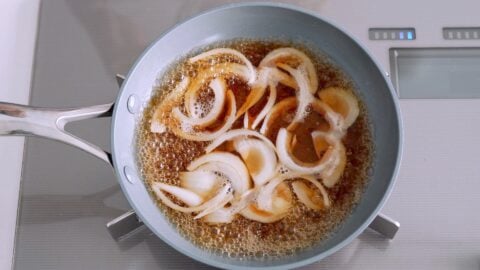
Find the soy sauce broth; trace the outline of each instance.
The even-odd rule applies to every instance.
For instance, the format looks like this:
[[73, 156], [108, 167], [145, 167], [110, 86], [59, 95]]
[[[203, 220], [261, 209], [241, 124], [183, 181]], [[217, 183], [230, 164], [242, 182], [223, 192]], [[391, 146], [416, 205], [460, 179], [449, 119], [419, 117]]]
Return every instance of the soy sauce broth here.
[[[295, 199], [290, 213], [284, 218], [274, 223], [266, 224], [246, 219], [239, 215], [230, 224], [212, 225], [193, 219], [193, 214], [181, 213], [167, 207], [158, 201], [158, 206], [174, 226], [183, 236], [202, 248], [212, 252], [240, 259], [256, 259], [261, 260], [290, 255], [316, 244], [332, 234], [352, 211], [359, 200], [368, 181], [368, 172], [372, 158], [373, 148], [370, 127], [366, 111], [359, 96], [360, 115], [342, 140], [347, 150], [347, 164], [341, 180], [333, 188], [327, 189], [332, 205], [329, 209], [318, 211], [309, 209]], [[148, 188], [153, 182], [160, 181], [168, 184], [179, 185], [178, 173], [186, 170], [186, 166], [194, 159], [204, 154], [204, 147], [209, 143], [184, 140], [169, 132], [160, 134], [150, 132], [150, 125], [153, 112], [167, 94], [172, 91], [184, 75], [193, 76], [199, 71], [185, 62], [188, 57], [213, 48], [221, 47], [232, 48], [241, 52], [256, 66], [267, 53], [279, 47], [294, 47], [306, 53], [314, 63], [319, 81], [319, 89], [332, 86], [355, 90], [353, 82], [325, 56], [299, 44], [279, 41], [235, 40], [211, 45], [196, 51], [177, 62], [160, 78], [149, 103], [145, 108], [137, 129], [137, 160], [145, 184]], [[227, 81], [228, 88], [234, 92], [238, 109], [244, 101], [250, 89], [246, 83], [234, 78]], [[315, 155], [310, 138], [305, 138], [294, 148], [294, 154], [303, 161], [313, 161]], [[277, 101], [295, 95], [295, 91], [286, 86], [278, 85]], [[306, 119], [303, 129], [311, 129], [325, 120], [317, 117], [311, 117]], [[266, 102], [265, 96], [249, 111], [253, 114], [258, 113]], [[287, 122], [278, 121], [276, 130], [270, 138], [273, 142], [279, 127], [285, 126]], [[200, 98], [207, 100], [214, 97], [212, 93], [204, 91]], [[243, 127], [243, 116], [234, 124], [233, 128]]]

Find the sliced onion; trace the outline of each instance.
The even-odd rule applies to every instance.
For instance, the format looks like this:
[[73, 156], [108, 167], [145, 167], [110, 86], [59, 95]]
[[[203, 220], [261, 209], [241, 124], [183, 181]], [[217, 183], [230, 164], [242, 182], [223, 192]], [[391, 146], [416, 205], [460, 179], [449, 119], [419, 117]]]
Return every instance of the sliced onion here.
[[164, 99], [160, 105], [156, 109], [152, 117], [151, 124], [150, 128], [151, 132], [158, 133], [162, 133], [166, 131], [166, 126], [162, 122], [165, 116], [163, 115], [168, 108], [164, 108], [170, 103], [175, 102], [182, 97], [183, 93], [185, 92], [190, 81], [189, 77], [185, 77], [177, 85]]
[[220, 178], [213, 171], [205, 170], [196, 170], [191, 172], [181, 172], [179, 175], [180, 184], [182, 187], [194, 192], [203, 198], [208, 198], [218, 186], [222, 182]]
[[265, 92], [266, 88], [269, 84], [276, 86], [279, 82], [288, 86], [295, 89], [297, 88], [296, 82], [287, 74], [281, 71], [276, 68], [271, 68], [265, 67], [259, 70], [258, 78], [253, 85], [246, 99], [246, 100], [240, 108], [237, 113], [237, 118], [245, 113], [261, 99]]
[[204, 155], [196, 159], [190, 163], [187, 167], [188, 170], [191, 171], [198, 169], [216, 172], [222, 174], [231, 184], [234, 191], [235, 197], [239, 197], [247, 191], [250, 187], [250, 178], [247, 169], [241, 159], [235, 155], [227, 152], [212, 152]]
[[249, 129], [250, 127], [250, 119], [248, 111], [244, 114], [243, 125], [243, 126], [245, 129]]
[[339, 137], [342, 137], [344, 133], [345, 129], [344, 128], [344, 120], [342, 116], [331, 109], [327, 104], [322, 101], [318, 99], [314, 99], [314, 101], [310, 104], [313, 110], [314, 111], [322, 115], [329, 124], [329, 132]]
[[[215, 197], [211, 199], [212, 203], [209, 205], [194, 217], [194, 219], [198, 219], [203, 217], [222, 208], [223, 207], [234, 198], [231, 192], [227, 191], [227, 193], [222, 197]], [[226, 187], [230, 188], [229, 186]]]
[[210, 87], [214, 92], [214, 102], [209, 112], [203, 117], [188, 117], [183, 114], [178, 107], [175, 107], [172, 112], [174, 117], [178, 119], [181, 122], [193, 126], [201, 127], [205, 127], [215, 122], [221, 113], [225, 102], [226, 87], [225, 80], [218, 78], [210, 82]]
[[258, 207], [253, 203], [251, 204], [240, 212], [241, 215], [248, 219], [265, 223], [271, 223], [279, 220], [283, 218], [287, 215], [289, 211], [292, 206], [292, 195], [290, 190], [288, 186], [284, 183], [279, 183], [272, 191], [269, 198], [271, 202], [271, 207], [267, 210], [262, 209]]
[[343, 116], [344, 120], [344, 129], [346, 129], [354, 123], [359, 114], [359, 109], [358, 102], [355, 96], [350, 92], [344, 89], [335, 87], [328, 87], [330, 88], [323, 89], [317, 92], [317, 96], [324, 102], [332, 108], [332, 110], [338, 113]]
[[204, 217], [204, 221], [210, 223], [228, 223], [232, 222], [236, 214], [244, 209], [253, 202], [256, 196], [256, 192], [253, 190], [249, 190], [240, 197], [239, 199], [231, 201], [231, 206], [221, 208], [209, 214]]
[[249, 71], [250, 75], [248, 80], [249, 84], [253, 83], [255, 81], [256, 77], [256, 70], [255, 68], [245, 55], [236, 50], [228, 48], [216, 48], [200, 54], [189, 59], [189, 62], [192, 63], [208, 58], [219, 55], [226, 54], [232, 55], [238, 58], [245, 64]]
[[235, 214], [232, 213], [229, 209], [224, 207], [217, 210], [209, 214], [204, 216], [203, 220], [208, 223], [216, 224], [223, 223], [230, 223], [234, 220]]
[[152, 121], [150, 128], [150, 131], [154, 133], [163, 133], [167, 131], [167, 127], [163, 124], [158, 122], [159, 121]]
[[290, 97], [284, 99], [273, 106], [273, 107], [270, 111], [266, 116], [260, 129], [260, 133], [261, 133], [266, 136], [269, 134], [271, 125], [276, 122], [277, 118], [281, 116], [284, 113], [296, 107], [297, 106], [297, 102], [295, 97]]
[[302, 52], [296, 49], [292, 48], [280, 48], [275, 50], [274, 50], [267, 54], [262, 60], [259, 65], [259, 68], [268, 67], [272, 67], [282, 63], [281, 59], [289, 58], [293, 58], [299, 60], [300, 65], [305, 65], [306, 71], [308, 75], [309, 88], [312, 94], [316, 92], [318, 87], [318, 80], [315, 68], [309, 57]]
[[191, 126], [185, 123], [180, 123], [181, 126], [173, 125], [172, 130], [176, 135], [182, 138], [194, 141], [210, 141], [215, 139], [223, 134], [230, 129], [235, 121], [235, 116], [236, 108], [235, 97], [232, 91], [228, 90], [227, 95], [228, 103], [227, 118], [223, 126], [219, 129], [215, 131], [211, 132], [197, 132], [193, 131]]
[[288, 179], [299, 178], [304, 176], [300, 173], [296, 172], [290, 173], [284, 173], [278, 174], [265, 185], [260, 188], [257, 198], [257, 203], [258, 209], [266, 211], [272, 211], [273, 206], [273, 195], [278, 186]]
[[315, 185], [316, 188], [319, 189], [323, 200], [320, 200], [316, 192], [300, 180], [294, 181], [292, 185], [293, 190], [300, 202], [304, 203], [308, 207], [315, 210], [321, 210], [330, 207], [331, 204], [329, 199], [328, 194], [324, 187], [313, 177], [308, 176], [301, 177], [306, 180]]
[[256, 186], [260, 186], [267, 182], [271, 177], [275, 174], [277, 166], [277, 160], [274, 148], [271, 147], [261, 140], [249, 138], [239, 138], [234, 141], [234, 145], [235, 149], [241, 156], [247, 167], [249, 172], [253, 179]]
[[199, 117], [199, 115], [195, 113], [195, 106], [197, 102], [197, 97], [199, 93], [203, 86], [209, 82], [217, 77], [225, 78], [232, 75], [245, 80], [249, 80], [249, 71], [247, 67], [243, 65], [234, 63], [222, 63], [206, 69], [201, 70], [197, 75], [192, 81], [189, 86], [184, 95], [185, 111], [186, 109], [187, 114], [195, 117]]
[[291, 152], [292, 134], [284, 128], [281, 128], [278, 133], [276, 141], [277, 151], [280, 161], [286, 166], [292, 170], [302, 173], [309, 174], [319, 173], [327, 167], [328, 163], [338, 155], [338, 151], [335, 151], [337, 145], [330, 147], [322, 157], [319, 161], [313, 163], [309, 163], [301, 161], [294, 157]]
[[[277, 68], [269, 68], [269, 78], [271, 79], [268, 81], [276, 85], [280, 83], [293, 89], [298, 90], [298, 86], [295, 80], [288, 74], [282, 71]], [[261, 69], [266, 69], [265, 67]]]
[[249, 108], [250, 108], [258, 102], [264, 94], [267, 86], [267, 84], [269, 77], [270, 69], [263, 69], [259, 71], [258, 77], [254, 83], [251, 87], [251, 89], [248, 95], [247, 96], [245, 101], [239, 109], [237, 113], [237, 118], [247, 112]]
[[321, 178], [324, 185], [329, 188], [334, 186], [338, 181], [342, 175], [346, 165], [346, 150], [344, 145], [334, 136], [332, 134], [319, 131], [315, 131], [311, 133], [314, 145], [318, 157], [321, 158], [323, 152], [327, 151], [328, 147], [335, 144], [335, 150], [338, 154], [333, 155], [334, 157], [323, 171], [319, 173], [320, 178]]
[[303, 120], [307, 115], [307, 109], [309, 105], [313, 102], [315, 98], [312, 94], [311, 87], [306, 76], [304, 73], [305, 66], [301, 65], [297, 68], [299, 69], [294, 69], [287, 65], [283, 64], [279, 64], [279, 66], [289, 72], [293, 76], [296, 81], [298, 85], [299, 89], [296, 93], [297, 101], [298, 106], [294, 118], [288, 128], [290, 131], [294, 129], [297, 124], [303, 121]]
[[154, 185], [158, 191], [164, 191], [174, 196], [181, 201], [189, 206], [197, 206], [199, 205], [204, 201], [202, 197], [191, 191], [187, 189], [158, 182], [154, 184]]
[[152, 185], [152, 189], [160, 200], [167, 206], [175, 210], [186, 213], [199, 212], [217, 205], [221, 204], [229, 194], [231, 195], [230, 191], [231, 187], [228, 183], [220, 189], [215, 196], [199, 205], [195, 206], [186, 207], [180, 206], [175, 203], [171, 200], [163, 193], [163, 189], [165, 184], [156, 182]]
[[223, 134], [213, 141], [204, 149], [207, 153], [211, 152], [223, 143], [227, 141], [232, 140], [241, 136], [248, 137], [248, 136], [255, 137], [262, 140], [263, 141], [269, 146], [274, 149], [275, 149], [275, 147], [271, 141], [267, 138], [261, 134], [253, 130], [245, 129], [235, 129], [227, 132]]
[[277, 95], [277, 91], [276, 87], [273, 83], [269, 83], [269, 96], [266, 104], [255, 118], [252, 125], [252, 129], [255, 129], [265, 117], [270, 110], [271, 110], [275, 103]]

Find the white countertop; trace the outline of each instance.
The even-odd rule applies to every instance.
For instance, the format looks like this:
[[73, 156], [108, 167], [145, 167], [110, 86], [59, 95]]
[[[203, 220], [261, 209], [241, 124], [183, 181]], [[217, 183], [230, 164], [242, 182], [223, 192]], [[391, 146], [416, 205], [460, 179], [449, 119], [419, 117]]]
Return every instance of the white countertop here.
[[[371, 269], [373, 265], [380, 269], [477, 269], [480, 264], [480, 215], [475, 213], [480, 198], [477, 190], [480, 171], [478, 153], [480, 149], [479, 133], [480, 113], [480, 99], [472, 100], [401, 100], [405, 139], [404, 157], [394, 192], [382, 211], [400, 221], [402, 226], [395, 240], [390, 242], [369, 233], [362, 235], [346, 248], [318, 263], [304, 269], [330, 268], [349, 269]], [[304, 7], [309, 7], [343, 26], [369, 47], [384, 69], [388, 70], [388, 49], [391, 45], [379, 42], [368, 42], [366, 29], [371, 26], [409, 26], [412, 18], [421, 18], [419, 25], [415, 24], [419, 38], [413, 44], [422, 47], [439, 47], [442, 41], [441, 26], [478, 26], [477, 2], [470, 0], [438, 3], [438, 10], [432, 10], [428, 2], [406, 1], [354, 0], [345, 12], [345, 1], [324, 1], [300, 1]], [[0, 3], [0, 81], [4, 83], [0, 90], [0, 101], [28, 103], [39, 0], [12, 0]], [[11, 265], [19, 186], [22, 166], [23, 138], [0, 138], [0, 161], [2, 172], [0, 195], [0, 247], [0, 269], [10, 269]], [[134, 3], [126, 1], [113, 5], [113, 1], [106, 1], [122, 15], [113, 18], [131, 20], [142, 26], [144, 16], [129, 17], [120, 11], [133, 9]], [[171, 8], [164, 3], [159, 4], [172, 16], [163, 19], [173, 21], [175, 16], [183, 14], [185, 6], [174, 6], [178, 2], [170, 1]], [[184, 263], [189, 259], [168, 253], [164, 259]], [[199, 1], [190, 9], [199, 9], [203, 5], [212, 5], [218, 1]], [[76, 17], [70, 24], [83, 27], [84, 21], [78, 21]], [[399, 42], [392, 44], [401, 47], [412, 45]], [[473, 40], [466, 43], [472, 47], [479, 47]], [[453, 41], [448, 46], [457, 47], [461, 43]], [[379, 12], [392, 9], [395, 13]], [[107, 9], [100, 15], [109, 15]], [[135, 7], [142, 8], [141, 4], [135, 3]], [[150, 2], [143, 5], [156, 5]], [[107, 43], [100, 39], [99, 44]]]
[[[0, 101], [27, 104], [29, 99], [32, 67], [38, 15], [39, 0], [12, 0], [0, 2], [0, 81], [2, 85], [0, 89]], [[0, 194], [0, 215], [2, 222], [0, 222], [0, 269], [11, 269], [13, 245], [14, 241], [18, 198], [22, 165], [24, 138], [18, 137], [0, 137], [0, 163], [2, 172]]]

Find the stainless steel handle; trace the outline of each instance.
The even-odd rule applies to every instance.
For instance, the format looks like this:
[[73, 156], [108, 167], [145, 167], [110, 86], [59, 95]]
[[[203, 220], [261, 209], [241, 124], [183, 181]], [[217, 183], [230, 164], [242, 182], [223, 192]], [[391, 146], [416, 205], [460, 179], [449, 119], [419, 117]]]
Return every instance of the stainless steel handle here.
[[106, 162], [112, 167], [111, 154], [98, 147], [67, 132], [64, 128], [67, 123], [74, 121], [104, 117], [111, 117], [113, 110], [114, 103], [73, 109], [48, 109], [0, 102], [0, 135], [39, 136], [59, 141], [76, 147]]

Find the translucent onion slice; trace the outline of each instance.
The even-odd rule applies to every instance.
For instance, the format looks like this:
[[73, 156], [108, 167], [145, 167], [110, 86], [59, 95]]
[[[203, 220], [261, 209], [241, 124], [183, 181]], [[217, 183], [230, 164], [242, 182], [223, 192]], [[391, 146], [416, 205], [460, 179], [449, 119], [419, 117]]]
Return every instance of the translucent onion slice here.
[[227, 132], [223, 134], [213, 141], [205, 148], [206, 153], [210, 153], [211, 152], [223, 143], [227, 141], [232, 140], [239, 137], [249, 137], [247, 136], [255, 137], [262, 140], [263, 141], [270, 147], [274, 149], [275, 149], [275, 145], [267, 138], [261, 134], [256, 131], [247, 129], [235, 129]]
[[270, 110], [272, 109], [275, 104], [277, 93], [276, 85], [270, 82], [269, 87], [269, 96], [266, 104], [255, 118], [251, 126], [253, 130], [254, 129], [255, 129], [265, 117]]
[[158, 122], [159, 121], [152, 121], [150, 128], [150, 131], [154, 133], [163, 133], [167, 131], [167, 127], [163, 124]]
[[237, 118], [245, 113], [261, 99], [265, 92], [266, 88], [269, 84], [276, 86], [279, 82], [292, 88], [296, 89], [297, 85], [295, 81], [287, 74], [281, 71], [276, 68], [269, 68], [265, 67], [261, 69], [260, 68], [257, 80], [253, 85], [246, 99], [246, 100], [240, 108], [237, 113]]
[[315, 186], [320, 192], [321, 197], [319, 197], [317, 192], [300, 180], [294, 181], [292, 185], [293, 190], [300, 202], [304, 203], [308, 207], [315, 210], [321, 210], [330, 207], [331, 204], [329, 199], [328, 194], [324, 187], [313, 177], [308, 176], [301, 177], [306, 180], [315, 185]]
[[282, 163], [291, 170], [306, 174], [310, 174], [319, 173], [326, 168], [329, 163], [335, 158], [335, 155], [338, 155], [338, 151], [335, 151], [338, 145], [336, 144], [329, 148], [321, 158], [317, 161], [313, 163], [309, 163], [301, 161], [294, 157], [292, 153], [292, 134], [284, 128], [281, 128], [278, 133], [277, 137], [276, 142], [277, 151], [280, 162]]
[[260, 188], [258, 193], [257, 200], [257, 205], [258, 209], [265, 211], [272, 211], [273, 207], [274, 207], [273, 203], [274, 193], [278, 186], [288, 179], [299, 178], [303, 178], [303, 174], [296, 172], [292, 172], [290, 173], [279, 173], [273, 178], [265, 185]]
[[223, 134], [230, 129], [235, 121], [235, 116], [236, 108], [235, 97], [232, 91], [227, 91], [228, 108], [226, 113], [227, 117], [225, 122], [223, 126], [219, 129], [215, 131], [211, 132], [206, 131], [202, 131], [194, 132], [192, 126], [186, 123], [180, 123], [180, 127], [177, 125], [173, 125], [171, 129], [173, 133], [182, 138], [187, 139], [193, 141], [210, 141], [215, 139]]
[[[195, 219], [199, 219], [207, 215], [220, 209], [233, 199], [233, 196], [231, 192], [227, 191], [227, 193], [224, 197], [220, 197], [219, 196], [218, 201], [216, 200], [210, 205], [204, 209], [193, 218]], [[215, 197], [211, 200], [215, 199]]]
[[270, 69], [261, 69], [258, 74], [258, 77], [254, 83], [251, 87], [251, 89], [248, 95], [247, 96], [245, 101], [239, 109], [237, 113], [237, 118], [247, 112], [249, 108], [250, 108], [258, 102], [264, 94], [266, 89], [269, 78]]
[[270, 135], [269, 134], [271, 125], [276, 122], [277, 118], [279, 117], [286, 112], [294, 108], [296, 108], [297, 104], [297, 101], [295, 97], [290, 97], [282, 100], [273, 106], [273, 107], [268, 113], [266, 116], [260, 129], [260, 133], [261, 133], [266, 136]]
[[329, 124], [329, 132], [339, 137], [342, 137], [345, 131], [344, 126], [345, 126], [343, 117], [339, 114], [332, 110], [327, 104], [320, 100], [315, 98], [313, 102], [310, 105], [314, 111], [322, 115]]
[[204, 200], [203, 198], [190, 190], [183, 188], [175, 186], [162, 183], [155, 183], [154, 185], [160, 190], [164, 191], [176, 197], [176, 198], [184, 203], [189, 206], [197, 206], [201, 204]]
[[[269, 82], [275, 84], [273, 85], [278, 85], [278, 83], [280, 83], [293, 89], [298, 89], [298, 86], [295, 80], [288, 74], [284, 72], [277, 68], [270, 68], [269, 73], [269, 77], [270, 81]], [[266, 68], [261, 68], [264, 69], [268, 69]]]
[[245, 112], [243, 122], [243, 127], [246, 129], [250, 129], [251, 125], [250, 121], [251, 123], [249, 112], [247, 112], [249, 111]]
[[344, 120], [344, 129], [346, 129], [354, 123], [359, 114], [359, 109], [358, 102], [355, 96], [350, 92], [344, 89], [336, 87], [330, 87], [321, 90], [317, 92], [317, 96], [324, 102], [332, 108], [332, 110], [338, 113], [343, 116]]
[[319, 175], [322, 181], [325, 186], [330, 188], [334, 186], [339, 180], [342, 175], [346, 165], [346, 151], [345, 147], [336, 137], [331, 134], [319, 131], [315, 131], [311, 133], [316, 153], [319, 158], [326, 152], [331, 145], [336, 145], [335, 148], [337, 152], [338, 152], [327, 166]]
[[294, 118], [290, 124], [288, 128], [290, 131], [294, 129], [297, 124], [303, 121], [303, 119], [308, 115], [307, 109], [309, 105], [313, 102], [315, 98], [312, 94], [311, 87], [305, 74], [305, 68], [303, 64], [298, 67], [298, 69], [294, 69], [287, 65], [283, 64], [279, 64], [279, 66], [289, 72], [293, 76], [296, 81], [298, 85], [299, 89], [296, 93], [297, 101], [297, 109]]
[[245, 64], [249, 71], [249, 77], [248, 82], [249, 84], [253, 83], [256, 79], [256, 70], [255, 68], [245, 55], [236, 50], [228, 48], [216, 48], [200, 54], [189, 59], [189, 62], [192, 63], [209, 58], [220, 55], [229, 54], [227, 55], [232, 55], [236, 57], [242, 61]]
[[292, 206], [292, 195], [290, 190], [288, 186], [284, 183], [279, 183], [270, 195], [271, 205], [268, 211], [259, 208], [253, 203], [251, 204], [240, 212], [241, 215], [248, 219], [264, 223], [271, 223], [279, 220], [283, 218], [287, 215], [289, 211]]
[[218, 77], [225, 78], [229, 76], [235, 76], [244, 80], [248, 80], [250, 75], [247, 67], [243, 65], [235, 63], [223, 63], [201, 70], [192, 81], [188, 87], [184, 95], [185, 109], [188, 115], [199, 118], [200, 114], [194, 110], [197, 103], [197, 99], [199, 92], [205, 84]]
[[234, 141], [234, 145], [235, 149], [241, 156], [247, 167], [249, 172], [253, 179], [256, 186], [260, 186], [267, 182], [276, 172], [277, 164], [277, 160], [276, 155], [274, 149], [261, 140], [249, 138], [239, 138]]
[[231, 206], [221, 208], [205, 216], [203, 220], [209, 223], [228, 223], [232, 222], [236, 214], [244, 209], [253, 202], [256, 196], [256, 192], [251, 189], [242, 195], [241, 198], [231, 201]]
[[179, 107], [175, 107], [172, 112], [174, 117], [181, 122], [192, 126], [201, 127], [205, 127], [211, 124], [216, 121], [221, 113], [225, 102], [226, 87], [225, 80], [217, 78], [211, 81], [209, 86], [213, 90], [214, 94], [214, 101], [212, 107], [208, 113], [203, 117], [188, 117], [180, 111]]
[[282, 61], [282, 59], [287, 59], [292, 58], [297, 59], [300, 63], [300, 65], [305, 65], [306, 70], [308, 77], [309, 88], [312, 94], [316, 93], [318, 86], [318, 80], [315, 68], [312, 62], [308, 56], [302, 52], [296, 49], [292, 48], [281, 48], [274, 50], [267, 54], [262, 60], [259, 65], [259, 68], [267, 67], [271, 67], [282, 63], [285, 64], [285, 61]]
[[208, 198], [218, 187], [222, 182], [218, 175], [216, 175], [213, 171], [205, 170], [197, 170], [190, 172], [180, 172], [179, 175], [180, 185], [184, 188], [192, 191], [203, 198]]
[[214, 152], [203, 155], [194, 160], [187, 166], [187, 170], [192, 171], [198, 169], [210, 171], [219, 173], [226, 178], [231, 184], [236, 198], [240, 197], [240, 196], [250, 189], [250, 179], [248, 171], [246, 167], [240, 158], [233, 154], [226, 152]]
[[156, 109], [152, 117], [151, 124], [150, 128], [151, 132], [158, 133], [162, 133], [166, 131], [166, 127], [163, 121], [164, 121], [165, 113], [168, 108], [164, 107], [172, 105], [169, 103], [174, 103], [178, 101], [186, 90], [188, 85], [190, 81], [189, 77], [186, 77], [180, 81], [174, 89], [166, 96], [162, 102]]
[[[172, 186], [157, 182], [152, 184], [152, 188], [155, 193], [160, 200], [167, 206], [175, 210], [186, 213], [198, 212], [203, 211], [206, 209], [213, 209], [218, 206], [222, 207], [226, 204], [233, 198], [231, 191], [231, 187], [228, 183], [218, 190], [215, 196], [199, 205], [197, 205], [186, 207], [181, 206], [175, 203], [164, 194], [164, 190], [169, 193], [171, 193], [164, 189]], [[199, 196], [192, 192], [187, 196]]]
[[230, 210], [230, 209], [224, 207], [217, 210], [209, 214], [204, 216], [203, 220], [208, 223], [215, 224], [226, 223], [230, 223], [234, 220], [235, 216]]

